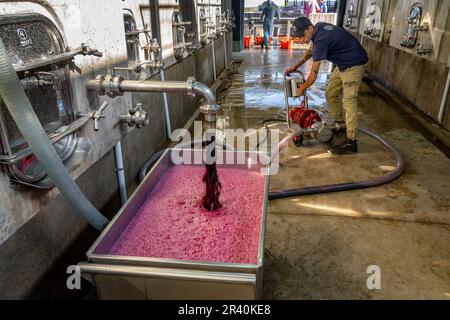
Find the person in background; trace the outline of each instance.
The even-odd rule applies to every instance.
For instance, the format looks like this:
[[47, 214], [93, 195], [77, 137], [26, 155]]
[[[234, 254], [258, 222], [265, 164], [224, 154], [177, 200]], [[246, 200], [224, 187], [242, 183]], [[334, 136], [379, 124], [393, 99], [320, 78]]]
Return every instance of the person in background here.
[[320, 12], [320, 7], [317, 1], [318, 0], [306, 0], [304, 4], [304, 13], [305, 17], [309, 18], [310, 15], [314, 13]]
[[326, 89], [326, 97], [331, 113], [336, 121], [332, 132], [346, 131], [347, 139], [343, 144], [332, 147], [330, 151], [334, 154], [350, 154], [358, 152], [357, 143], [358, 121], [358, 96], [364, 72], [368, 62], [368, 56], [365, 50], [354, 36], [342, 28], [326, 23], [319, 22], [314, 26], [308, 18], [300, 17], [294, 21], [292, 34], [307, 43], [312, 42], [312, 46], [306, 52], [303, 58], [294, 66], [287, 69], [286, 74], [292, 73], [305, 63], [312, 57], [313, 61], [310, 74], [303, 85], [299, 86], [299, 96], [303, 95], [304, 90], [312, 86], [316, 81], [319, 71], [321, 61], [327, 60], [336, 65]]
[[263, 49], [265, 45], [266, 49], [270, 48], [269, 47], [269, 40], [273, 33], [275, 16], [279, 17], [278, 8], [273, 1], [269, 0], [268, 0], [262, 5], [264, 6], [262, 10], [261, 19], [263, 22], [263, 26], [264, 38], [262, 42], [261, 43], [261, 48]]
[[327, 13], [328, 11], [326, 0], [319, 0], [319, 4], [321, 12], [322, 13]]

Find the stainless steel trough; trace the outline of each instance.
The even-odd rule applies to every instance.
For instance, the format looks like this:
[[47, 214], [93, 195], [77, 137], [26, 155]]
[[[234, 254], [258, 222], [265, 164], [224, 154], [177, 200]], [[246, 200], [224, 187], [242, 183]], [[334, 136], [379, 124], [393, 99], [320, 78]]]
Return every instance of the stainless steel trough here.
[[[173, 150], [179, 152], [179, 149], [168, 149], [147, 175], [145, 179], [92, 246], [87, 253], [88, 261], [79, 264], [83, 276], [93, 282], [101, 299], [256, 299], [261, 298], [265, 225], [266, 217], [269, 176], [265, 174], [264, 185], [264, 197], [262, 211], [257, 264], [221, 263], [142, 257], [110, 255], [109, 250], [117, 240], [167, 171], [174, 165], [170, 156]], [[223, 151], [217, 150], [218, 158], [239, 154], [248, 161], [249, 157], [254, 159], [258, 154], [241, 151]], [[248, 170], [269, 170], [261, 165], [254, 165], [250, 168], [246, 164], [224, 165], [218, 164], [218, 167], [246, 168]], [[196, 152], [201, 154], [201, 150], [188, 150], [192, 158]]]

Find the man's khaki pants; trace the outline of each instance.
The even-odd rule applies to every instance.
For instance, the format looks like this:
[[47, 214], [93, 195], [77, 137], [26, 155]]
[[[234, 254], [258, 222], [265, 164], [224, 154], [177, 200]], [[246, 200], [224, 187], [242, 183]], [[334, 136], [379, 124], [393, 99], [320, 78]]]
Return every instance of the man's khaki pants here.
[[366, 65], [362, 65], [349, 68], [342, 72], [336, 67], [332, 73], [326, 92], [326, 96], [330, 111], [336, 122], [344, 122], [343, 109], [345, 110], [345, 120], [347, 131], [347, 137], [350, 139], [355, 140], [357, 136], [358, 126], [358, 97], [361, 84]]

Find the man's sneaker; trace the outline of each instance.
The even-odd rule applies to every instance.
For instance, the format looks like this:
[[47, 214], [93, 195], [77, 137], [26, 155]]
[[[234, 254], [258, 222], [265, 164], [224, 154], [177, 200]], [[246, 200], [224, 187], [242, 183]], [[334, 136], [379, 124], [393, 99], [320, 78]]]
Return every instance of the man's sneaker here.
[[346, 132], [346, 126], [345, 122], [335, 122], [332, 128], [332, 132], [335, 134], [339, 133], [340, 132]]
[[348, 154], [354, 154], [358, 152], [357, 142], [356, 140], [352, 140], [347, 138], [345, 142], [343, 144], [335, 146], [330, 149], [330, 152], [333, 154], [339, 155]]

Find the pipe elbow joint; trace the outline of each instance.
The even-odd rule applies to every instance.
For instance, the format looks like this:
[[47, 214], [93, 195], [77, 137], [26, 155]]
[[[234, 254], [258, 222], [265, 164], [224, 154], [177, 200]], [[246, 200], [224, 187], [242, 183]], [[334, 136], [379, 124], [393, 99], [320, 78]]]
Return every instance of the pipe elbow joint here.
[[192, 81], [192, 91], [194, 95], [198, 94], [202, 96], [204, 100], [206, 105], [211, 105], [209, 106], [217, 105], [215, 96], [211, 89], [205, 84], [204, 83], [193, 80]]
[[197, 81], [192, 81], [192, 89], [194, 94], [200, 94], [204, 100], [204, 104], [199, 108], [205, 115], [205, 120], [209, 122], [215, 122], [216, 115], [220, 107], [217, 103], [215, 96], [211, 89], [205, 84]]

